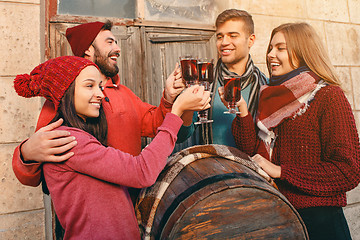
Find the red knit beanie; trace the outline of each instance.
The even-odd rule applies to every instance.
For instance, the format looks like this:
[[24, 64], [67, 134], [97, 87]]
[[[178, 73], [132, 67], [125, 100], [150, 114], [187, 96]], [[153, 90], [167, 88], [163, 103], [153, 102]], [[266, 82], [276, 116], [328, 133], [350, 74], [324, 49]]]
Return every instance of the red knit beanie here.
[[60, 101], [64, 94], [71, 84], [83, 69], [88, 66], [94, 66], [98, 68], [96, 64], [87, 59], [74, 56], [62, 56], [47, 61], [34, 68], [30, 74], [31, 75], [25, 74], [17, 75], [14, 81], [14, 87], [18, 95], [28, 98], [38, 96], [42, 96], [54, 103], [56, 111], [60, 102]]
[[90, 46], [104, 25], [104, 23], [100, 22], [93, 22], [89, 23], [83, 24], [70, 28], [69, 27], [66, 31], [66, 37], [71, 47], [72, 51], [75, 56], [83, 57], [85, 53], [85, 52]]

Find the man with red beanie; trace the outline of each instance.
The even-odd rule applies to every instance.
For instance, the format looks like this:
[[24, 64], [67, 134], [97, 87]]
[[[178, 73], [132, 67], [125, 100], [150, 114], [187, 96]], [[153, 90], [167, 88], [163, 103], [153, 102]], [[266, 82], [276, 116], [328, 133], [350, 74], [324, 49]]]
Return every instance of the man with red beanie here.
[[[171, 111], [172, 104], [176, 96], [183, 90], [184, 86], [178, 65], [170, 75], [166, 81], [165, 88], [159, 107], [154, 106], [143, 102], [129, 89], [120, 83], [118, 72], [117, 59], [120, 53], [120, 49], [116, 42], [115, 38], [111, 31], [112, 23], [109, 21], [105, 23], [99, 22], [86, 23], [67, 29], [66, 36], [73, 52], [75, 56], [83, 57], [92, 61], [98, 66], [105, 79], [105, 83], [103, 92], [105, 96], [105, 101], [103, 101], [103, 105], [108, 124], [108, 145], [133, 155], [138, 155], [141, 151], [141, 136], [154, 137], [166, 114]], [[52, 130], [61, 125], [62, 120], [46, 125], [53, 119], [55, 112], [54, 106], [50, 101], [46, 101], [41, 111], [37, 125], [37, 132], [28, 139], [22, 143], [15, 149], [13, 157], [13, 169], [16, 176], [22, 184], [33, 186], [38, 186], [41, 181], [41, 162], [58, 162], [65, 161], [74, 154], [70, 150], [77, 144], [76, 139], [70, 135], [68, 131]]]

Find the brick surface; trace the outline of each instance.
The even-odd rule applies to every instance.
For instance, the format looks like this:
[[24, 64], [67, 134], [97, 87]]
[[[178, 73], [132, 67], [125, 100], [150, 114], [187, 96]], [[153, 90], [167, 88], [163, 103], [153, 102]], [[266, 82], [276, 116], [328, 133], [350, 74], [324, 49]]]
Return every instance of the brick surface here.
[[350, 68], [348, 67], [336, 67], [335, 69], [341, 83], [341, 86], [352, 108], [354, 108], [354, 97], [351, 77], [350, 72]]
[[[354, 116], [358, 132], [359, 135], [360, 131], [360, 111], [352, 111], [354, 112]], [[360, 198], [360, 194], [359, 192], [359, 196]], [[359, 202], [360, 204], [360, 201]], [[360, 218], [359, 219], [360, 221]]]
[[328, 50], [330, 58], [333, 64], [342, 66], [346, 65], [359, 66], [360, 64], [360, 25], [335, 23], [331, 22], [325, 23], [326, 35], [326, 39], [328, 46]]
[[[306, 1], [298, 1], [270, 0], [252, 0], [254, 1], [249, 1], [247, 10], [251, 12], [252, 13], [269, 15], [269, 13], [274, 16], [286, 17], [297, 18], [301, 18], [306, 17], [307, 13], [306, 6]], [[272, 5], [270, 13], [269, 11], [269, 7]]]
[[0, 144], [0, 175], [1, 183], [0, 206], [0, 215], [5, 214], [24, 211], [30, 211], [34, 209], [39, 209], [43, 208], [43, 195], [40, 187], [33, 187], [25, 186], [20, 183], [15, 176], [13, 172], [11, 163], [12, 159], [13, 151], [17, 144]]
[[[347, 5], [347, 0], [306, 0], [307, 8], [307, 17], [311, 19], [326, 20], [341, 22], [348, 22], [349, 20], [349, 14]], [[290, 0], [289, 0], [285, 2], [295, 2]]]
[[350, 16], [350, 20], [351, 22], [359, 24], [360, 22], [360, 16], [359, 12], [360, 6], [360, 1], [358, 0], [348, 0]]
[[359, 219], [360, 213], [360, 204], [355, 204], [351, 205], [348, 205], [348, 206], [344, 208], [344, 213], [346, 217], [349, 227], [351, 234], [353, 240], [360, 240], [360, 223]]
[[0, 77], [0, 143], [4, 143], [19, 142], [27, 138], [34, 133], [39, 111], [42, 105], [41, 102], [41, 98], [38, 97], [34, 98], [25, 98], [18, 96], [13, 87], [13, 81], [14, 77]]
[[10, 2], [0, 2], [0, 49], [0, 75], [3, 76], [12, 75], [26, 72], [32, 70], [40, 61], [40, 44], [39, 40], [40, 32], [40, 9], [39, 5], [25, 4], [18, 4]]
[[354, 106], [354, 110], [360, 110], [360, 67], [351, 67], [351, 74], [353, 87], [354, 97], [354, 101], [355, 105]]
[[0, 239], [5, 240], [41, 240], [45, 239], [44, 216], [44, 210], [35, 210], [35, 211], [16, 213], [12, 214], [0, 215]]
[[[40, 4], [40, 0], [17, 0], [12, 2], [23, 3], [29, 3], [36, 4]], [[0, 0], [0, 2], [9, 2], [9, 0]]]
[[353, 204], [360, 203], [360, 185], [358, 186], [354, 189], [348, 192], [347, 193], [347, 202], [349, 205]]

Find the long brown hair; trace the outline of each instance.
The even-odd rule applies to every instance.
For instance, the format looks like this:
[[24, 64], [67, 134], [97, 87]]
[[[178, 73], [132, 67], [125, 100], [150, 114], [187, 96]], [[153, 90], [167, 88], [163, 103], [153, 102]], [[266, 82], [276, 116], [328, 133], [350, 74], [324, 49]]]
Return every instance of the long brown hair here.
[[77, 114], [74, 103], [75, 81], [73, 81], [69, 88], [66, 91], [60, 102], [57, 113], [52, 122], [54, 122], [61, 118], [64, 120], [63, 125], [80, 129], [89, 133], [95, 137], [99, 142], [105, 146], [107, 146], [107, 123], [104, 111], [102, 105], [99, 112], [99, 117], [95, 118], [87, 118], [86, 122], [81, 118]]
[[[289, 57], [290, 65], [295, 68], [297, 67], [306, 65], [316, 74], [326, 82], [330, 84], [340, 86], [340, 82], [335, 72], [334, 66], [331, 63], [330, 59], [320, 38], [313, 27], [306, 23], [301, 22], [299, 23], [285, 23], [273, 29], [267, 50], [267, 54], [271, 51], [270, 47], [270, 43], [276, 33], [280, 32], [283, 33], [285, 38]], [[269, 73], [271, 76], [271, 67], [267, 57], [266, 61]], [[300, 66], [294, 66], [297, 61]]]

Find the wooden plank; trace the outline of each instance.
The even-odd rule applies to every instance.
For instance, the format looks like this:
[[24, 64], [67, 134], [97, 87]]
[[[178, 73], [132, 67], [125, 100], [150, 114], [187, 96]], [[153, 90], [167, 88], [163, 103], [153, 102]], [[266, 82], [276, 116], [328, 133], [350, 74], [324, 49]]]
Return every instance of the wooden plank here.
[[153, 224], [152, 233], [154, 235], [158, 235], [159, 233], [159, 226], [162, 219], [167, 209], [171, 204], [174, 200], [176, 198], [176, 194], [174, 193], [173, 193], [172, 189], [168, 189], [166, 192], [166, 197], [163, 197], [160, 201], [158, 206], [157, 209]]
[[[303, 227], [298, 220], [296, 214], [292, 214], [292, 209], [282, 202], [277, 196], [255, 189], [238, 188], [236, 189], [229, 189], [210, 196], [202, 201], [197, 203], [196, 207], [190, 208], [177, 223], [170, 235], [169, 239], [254, 239], [249, 236], [259, 235], [266, 232], [268, 239], [297, 239], [304, 239], [304, 231]], [[278, 212], [285, 212], [286, 214], [278, 214]]]

